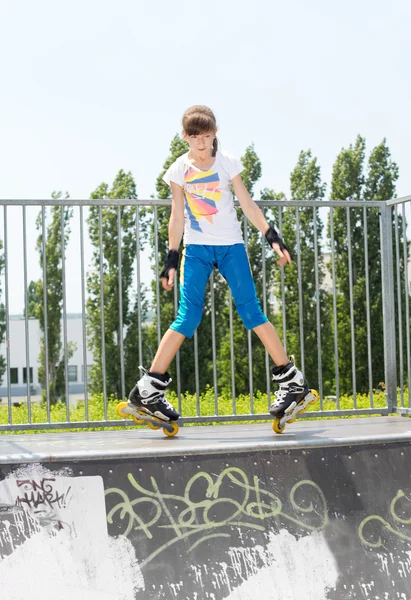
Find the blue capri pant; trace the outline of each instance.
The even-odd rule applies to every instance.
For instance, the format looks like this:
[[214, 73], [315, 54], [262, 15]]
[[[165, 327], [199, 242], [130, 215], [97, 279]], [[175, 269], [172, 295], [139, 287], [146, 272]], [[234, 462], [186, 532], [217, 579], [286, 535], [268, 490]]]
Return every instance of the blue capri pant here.
[[192, 337], [202, 318], [206, 285], [214, 267], [217, 267], [222, 275], [227, 281], [230, 287], [237, 311], [248, 331], [268, 321], [260, 306], [252, 276], [250, 267], [244, 244], [240, 243], [226, 246], [200, 245], [190, 244], [184, 247], [180, 269], [180, 298], [178, 314], [170, 328], [189, 338]]

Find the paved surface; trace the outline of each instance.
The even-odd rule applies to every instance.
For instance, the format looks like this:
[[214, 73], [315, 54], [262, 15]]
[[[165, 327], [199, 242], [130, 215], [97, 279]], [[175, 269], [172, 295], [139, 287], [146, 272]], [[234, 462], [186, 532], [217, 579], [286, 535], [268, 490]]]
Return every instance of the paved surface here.
[[161, 430], [153, 431], [147, 428], [140, 428], [133, 430], [72, 433], [69, 431], [51, 434], [38, 434], [0, 435], [0, 464], [27, 462], [69, 461], [85, 459], [120, 458], [198, 454], [203, 454], [208, 452], [219, 453], [299, 448], [303, 447], [340, 446], [411, 440], [411, 419], [402, 417], [369, 417], [367, 418], [326, 420], [318, 421], [299, 421], [287, 426], [284, 434], [278, 435], [273, 432], [270, 423], [182, 427], [175, 438], [166, 438]]

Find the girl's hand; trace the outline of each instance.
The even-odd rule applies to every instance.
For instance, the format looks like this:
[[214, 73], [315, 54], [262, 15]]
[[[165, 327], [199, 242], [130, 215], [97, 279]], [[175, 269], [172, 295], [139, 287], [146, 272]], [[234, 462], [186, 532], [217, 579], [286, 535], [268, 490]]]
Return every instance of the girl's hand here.
[[280, 266], [284, 266], [288, 263], [291, 263], [291, 257], [287, 247], [275, 229], [271, 227], [269, 227], [265, 234], [266, 239], [271, 246], [280, 257], [280, 260], [276, 262]]
[[281, 258], [276, 263], [280, 266], [285, 266], [288, 262], [290, 265], [292, 261], [289, 253], [287, 249], [283, 248], [281, 251], [280, 245], [278, 243], [274, 243], [273, 242], [272, 247], [279, 256]]
[[167, 277], [162, 277], [161, 280], [162, 286], [166, 291], [170, 291], [172, 290], [174, 286], [174, 282], [176, 273], [176, 269], [175, 268], [171, 268], [169, 269]]
[[166, 260], [164, 269], [162, 271], [159, 276], [163, 287], [166, 291], [170, 291], [173, 287], [177, 268], [178, 264], [179, 255], [178, 251], [174, 250], [169, 250]]

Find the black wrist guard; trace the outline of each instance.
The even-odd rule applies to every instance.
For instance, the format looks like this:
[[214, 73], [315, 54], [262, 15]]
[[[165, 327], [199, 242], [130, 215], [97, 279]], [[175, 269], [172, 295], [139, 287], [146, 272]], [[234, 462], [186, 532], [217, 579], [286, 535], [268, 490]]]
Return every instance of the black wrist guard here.
[[282, 239], [278, 234], [276, 230], [270, 226], [265, 235], [266, 238], [271, 247], [274, 243], [279, 245], [279, 247], [281, 251], [286, 250], [288, 253], [289, 251], [287, 247], [284, 243]]
[[166, 259], [165, 266], [160, 274], [160, 279], [163, 278], [168, 278], [168, 274], [171, 268], [177, 269], [179, 256], [179, 252], [175, 250], [169, 250], [168, 254]]

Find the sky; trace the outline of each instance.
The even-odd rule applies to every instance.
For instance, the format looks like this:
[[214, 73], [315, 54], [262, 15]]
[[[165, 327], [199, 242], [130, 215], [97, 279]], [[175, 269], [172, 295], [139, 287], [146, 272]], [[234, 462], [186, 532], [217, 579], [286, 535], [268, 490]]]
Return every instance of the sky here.
[[[256, 187], [255, 198], [265, 186], [288, 193], [290, 174], [301, 150], [311, 149], [321, 167], [323, 179], [329, 184], [334, 160], [341, 149], [350, 145], [359, 133], [366, 139], [368, 152], [385, 137], [400, 170], [397, 196], [411, 195], [411, 173], [409, 159], [411, 79], [410, 74], [411, 43], [409, 33], [411, 3], [407, 0], [348, 0], [343, 3], [323, 0], [253, 0], [211, 0], [204, 2], [157, 0], [72, 0], [68, 1], [42, 0], [0, 0], [0, 199], [45, 199], [55, 190], [67, 191], [72, 199], [86, 199], [101, 182], [111, 183], [119, 169], [133, 172], [140, 200], [155, 194], [155, 181], [168, 154], [171, 138], [180, 131], [183, 111], [192, 104], [208, 104], [217, 116], [221, 148], [239, 157], [251, 142], [262, 162], [263, 175]], [[21, 209], [10, 212], [10, 312], [21, 312], [23, 303]], [[80, 308], [77, 283], [78, 255], [73, 245], [68, 255], [68, 309], [75, 312]], [[28, 279], [39, 277], [38, 257], [34, 250], [36, 235], [34, 224], [36, 211], [28, 211]]]

